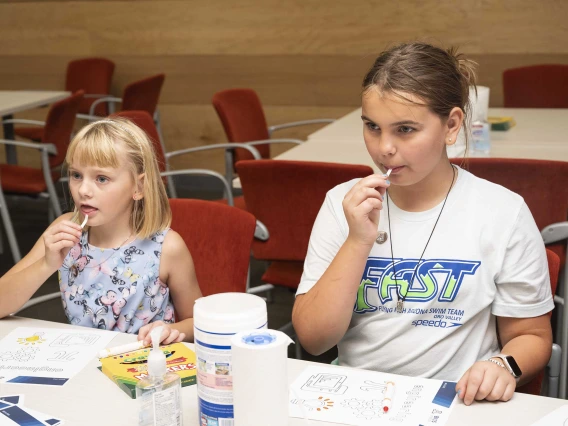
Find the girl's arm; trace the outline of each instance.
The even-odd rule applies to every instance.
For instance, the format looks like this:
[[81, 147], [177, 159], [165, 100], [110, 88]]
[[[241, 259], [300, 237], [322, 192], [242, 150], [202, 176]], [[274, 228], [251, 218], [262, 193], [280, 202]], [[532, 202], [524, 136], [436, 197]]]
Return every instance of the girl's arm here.
[[457, 384], [456, 389], [466, 405], [470, 405], [474, 400], [507, 401], [513, 396], [516, 386], [527, 383], [546, 367], [551, 354], [552, 340], [552, 334], [549, 315], [546, 314], [532, 318], [521, 318], [497, 317], [497, 323], [500, 339], [503, 346], [501, 353], [505, 355], [511, 355], [520, 367], [522, 375], [517, 384], [515, 379], [509, 371], [490, 361], [480, 361], [474, 364], [464, 375]]
[[37, 241], [29, 253], [8, 271], [0, 280], [0, 319], [20, 309], [33, 295], [42, 284], [55, 272], [60, 268], [67, 254], [72, 247], [79, 242], [81, 235], [81, 230], [80, 226], [70, 221], [72, 212], [61, 216], [54, 221]]
[[349, 235], [323, 274], [307, 293], [297, 296], [292, 313], [293, 325], [303, 347], [312, 354], [318, 355], [333, 347], [341, 340], [348, 328], [353, 314], [353, 309], [364, 268], [369, 254], [377, 237], [379, 213], [382, 208], [382, 197], [388, 184], [384, 176], [375, 174], [362, 179], [352, 187], [343, 200], [343, 208], [349, 227]]
[[[513, 356], [523, 373], [518, 384], [523, 384], [529, 381], [546, 366], [551, 354], [552, 338], [550, 319], [546, 311], [553, 310], [553, 306], [546, 251], [540, 233], [525, 202], [520, 205], [516, 220], [510, 230], [507, 244], [502, 256], [501, 268], [496, 276], [495, 282], [497, 291], [492, 307], [492, 313], [496, 316], [502, 354]], [[475, 400], [487, 399], [492, 401], [499, 400], [508, 401], [512, 396], [517, 384], [515, 379], [507, 370], [492, 362], [478, 361], [464, 374], [455, 388], [461, 391], [460, 396], [468, 406]]]
[[[160, 264], [160, 278], [168, 285], [176, 315], [176, 322], [172, 324], [167, 324], [162, 335], [162, 343], [167, 344], [183, 340], [193, 342], [193, 306], [196, 299], [202, 296], [197, 280], [193, 261], [190, 253], [183, 239], [177, 232], [171, 230], [167, 233], [163, 243]], [[158, 320], [139, 329], [138, 340], [145, 340], [146, 345], [151, 343], [149, 333], [154, 327], [165, 324]]]
[[365, 265], [372, 246], [364, 246], [353, 241], [348, 238], [341, 248], [328, 268], [312, 289], [306, 293], [297, 296], [293, 307], [292, 318], [293, 326], [303, 347], [311, 354], [318, 355], [330, 349], [340, 341], [347, 331], [353, 312], [353, 307]]

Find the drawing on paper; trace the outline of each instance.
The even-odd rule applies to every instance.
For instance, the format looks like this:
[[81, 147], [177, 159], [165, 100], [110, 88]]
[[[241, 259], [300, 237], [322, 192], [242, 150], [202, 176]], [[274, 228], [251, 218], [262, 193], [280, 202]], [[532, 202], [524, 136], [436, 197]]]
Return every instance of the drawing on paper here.
[[350, 409], [355, 417], [370, 420], [381, 417], [383, 415], [382, 406], [382, 400], [366, 400], [355, 398], [345, 399], [341, 404], [344, 408]]
[[317, 411], [328, 410], [333, 407], [334, 403], [331, 399], [321, 396], [316, 399], [295, 399], [291, 400], [292, 404], [303, 406], [307, 411], [312, 411], [316, 410]]
[[19, 362], [27, 362], [34, 359], [35, 355], [39, 348], [31, 347], [25, 347], [21, 348], [14, 352], [7, 351], [7, 352], [0, 353], [0, 360], [5, 361], [9, 361], [11, 360]]
[[76, 355], [80, 352], [76, 352], [56, 351], [52, 357], [46, 359], [49, 361], [66, 362], [74, 361]]
[[364, 391], [379, 391], [383, 394], [386, 389], [386, 382], [375, 383], [375, 382], [369, 380], [365, 380], [364, 382], [364, 386], [361, 386], [360, 389]]
[[337, 394], [343, 394], [347, 391], [348, 387], [343, 385], [347, 377], [344, 375], [325, 373], [320, 373], [313, 376], [311, 376], [301, 388], [302, 390], [322, 393]]
[[24, 338], [18, 338], [17, 341], [19, 344], [26, 345], [32, 345], [40, 344], [46, 341], [46, 340], [41, 337], [45, 334], [42, 332], [38, 332], [36, 333], [35, 333], [31, 336]]
[[57, 337], [49, 346], [56, 347], [60, 347], [77, 346], [75, 345], [84, 346], [91, 346], [95, 344], [99, 340], [99, 336], [91, 334], [64, 333]]

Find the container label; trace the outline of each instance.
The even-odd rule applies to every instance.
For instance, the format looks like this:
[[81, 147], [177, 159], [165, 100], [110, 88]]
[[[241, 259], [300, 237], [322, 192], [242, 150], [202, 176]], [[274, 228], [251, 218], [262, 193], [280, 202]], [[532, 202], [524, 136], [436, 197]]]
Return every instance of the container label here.
[[232, 370], [231, 369], [231, 353], [230, 346], [217, 346], [203, 343], [196, 339], [195, 344], [195, 349], [198, 360], [197, 364], [198, 366], [197, 378], [198, 386], [197, 390], [198, 394], [200, 414], [200, 426], [232, 426], [233, 418]]

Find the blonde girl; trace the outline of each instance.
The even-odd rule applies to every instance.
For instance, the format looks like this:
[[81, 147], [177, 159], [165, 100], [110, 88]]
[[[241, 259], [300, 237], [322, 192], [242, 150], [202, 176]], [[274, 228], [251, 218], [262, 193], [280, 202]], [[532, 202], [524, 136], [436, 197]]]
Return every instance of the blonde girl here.
[[191, 256], [182, 238], [170, 228], [171, 212], [151, 142], [143, 131], [130, 121], [119, 118], [100, 120], [85, 127], [74, 137], [69, 147], [66, 158], [71, 196], [74, 203], [74, 210], [59, 217], [50, 225], [28, 254], [0, 279], [0, 318], [19, 309], [54, 272], [58, 271], [63, 308], [71, 324], [138, 334], [139, 339], [149, 340], [149, 330], [158, 325], [165, 325], [162, 342], [167, 343], [193, 339], [192, 307], [195, 299], [201, 296]]

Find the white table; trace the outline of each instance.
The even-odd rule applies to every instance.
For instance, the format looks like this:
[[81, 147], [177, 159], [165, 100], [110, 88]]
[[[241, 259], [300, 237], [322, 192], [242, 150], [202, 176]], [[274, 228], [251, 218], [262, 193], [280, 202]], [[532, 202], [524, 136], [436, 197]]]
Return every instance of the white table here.
[[[4, 120], [13, 118], [13, 114], [19, 112], [51, 104], [70, 95], [70, 92], [64, 91], [0, 91], [0, 116]], [[17, 164], [16, 150], [14, 146], [6, 145], [6, 152], [7, 162], [13, 164]], [[9, 123], [3, 125], [5, 139], [14, 139], [14, 135], [13, 124]]]
[[[64, 386], [57, 388], [36, 385], [0, 384], [0, 395], [13, 394], [25, 394], [25, 407], [65, 419], [67, 426], [119, 426], [137, 425], [138, 401], [131, 399], [95, 367], [99, 365], [98, 360], [93, 360], [90, 364]], [[520, 394], [515, 394], [512, 400], [506, 403], [496, 403], [480, 402], [468, 407], [458, 402], [451, 415], [448, 426], [504, 425], [528, 426], [551, 411], [568, 402], [563, 400]], [[0, 339], [17, 327], [80, 328], [71, 325], [14, 317], [0, 319]], [[196, 385], [182, 388], [184, 426], [198, 426]], [[288, 363], [290, 384], [304, 368], [314, 363], [290, 359]], [[109, 346], [135, 341], [135, 336], [118, 333]], [[290, 426], [302, 426], [307, 424], [303, 419], [290, 418]], [[336, 423], [314, 422], [313, 426], [337, 426]]]

